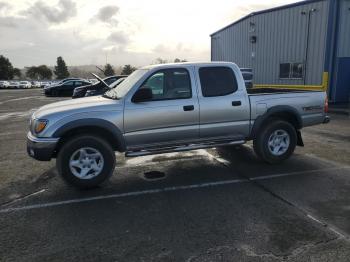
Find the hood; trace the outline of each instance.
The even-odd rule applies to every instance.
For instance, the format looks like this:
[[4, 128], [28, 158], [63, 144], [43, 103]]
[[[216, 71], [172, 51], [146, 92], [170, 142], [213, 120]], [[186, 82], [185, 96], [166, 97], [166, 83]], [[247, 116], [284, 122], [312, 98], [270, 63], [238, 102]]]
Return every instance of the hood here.
[[32, 118], [41, 119], [49, 119], [56, 120], [69, 115], [80, 113], [88, 113], [94, 111], [104, 111], [106, 110], [111, 111], [115, 111], [122, 110], [122, 100], [115, 100], [107, 98], [100, 96], [95, 96], [93, 97], [87, 97], [75, 99], [68, 100], [54, 103], [46, 105], [40, 108], [33, 114]]
[[52, 84], [48, 84], [43, 88], [45, 89], [49, 89], [58, 87], [63, 85], [62, 84], [54, 83]]

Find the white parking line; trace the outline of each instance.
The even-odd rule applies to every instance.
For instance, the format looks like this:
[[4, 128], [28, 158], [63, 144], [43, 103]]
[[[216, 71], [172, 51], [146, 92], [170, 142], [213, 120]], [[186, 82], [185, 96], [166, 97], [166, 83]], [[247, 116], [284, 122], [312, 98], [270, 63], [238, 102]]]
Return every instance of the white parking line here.
[[115, 194], [106, 195], [84, 198], [67, 200], [40, 204], [31, 205], [4, 209], [0, 209], [0, 213], [5, 213], [17, 211], [36, 209], [41, 208], [57, 206], [70, 204], [75, 203], [79, 203], [98, 200], [116, 198], [121, 198], [126, 197], [143, 195], [150, 194], [154, 194], [158, 193], [175, 191], [182, 190], [192, 189], [197, 188], [202, 188], [214, 186], [225, 185], [239, 183], [248, 182], [248, 180], [242, 179], [236, 179], [234, 180], [230, 180], [206, 183], [181, 186], [167, 187], [158, 189], [154, 189], [139, 191], [130, 192]]
[[349, 169], [350, 167], [346, 166], [341, 166], [343, 167], [336, 167], [321, 169], [310, 170], [302, 171], [298, 171], [286, 173], [270, 175], [255, 177], [250, 178], [249, 180], [253, 181], [260, 180], [272, 179], [273, 178], [283, 177], [297, 175], [305, 174], [316, 173], [321, 171], [323, 172], [327, 171], [331, 171], [345, 169]]
[[0, 105], [6, 103], [15, 101], [26, 100], [31, 99], [42, 98], [39, 96], [31, 96], [27, 97], [24, 97], [11, 99], [3, 101], [0, 102]]
[[43, 208], [66, 205], [69, 204], [100, 200], [106, 199], [121, 198], [135, 196], [168, 192], [183, 190], [187, 190], [191, 189], [212, 187], [217, 186], [233, 184], [242, 183], [246, 183], [253, 180], [265, 180], [283, 177], [288, 176], [306, 174], [312, 173], [329, 171], [345, 169], [349, 169], [349, 167], [335, 167], [331, 168], [321, 169], [315, 170], [303, 171], [286, 173], [257, 177], [246, 179], [237, 179], [204, 183], [188, 185], [168, 187], [155, 189], [146, 190], [130, 192], [114, 194], [83, 198], [52, 202], [25, 206], [2, 209], [0, 209], [0, 213], [7, 213], [11, 212], [29, 210]]

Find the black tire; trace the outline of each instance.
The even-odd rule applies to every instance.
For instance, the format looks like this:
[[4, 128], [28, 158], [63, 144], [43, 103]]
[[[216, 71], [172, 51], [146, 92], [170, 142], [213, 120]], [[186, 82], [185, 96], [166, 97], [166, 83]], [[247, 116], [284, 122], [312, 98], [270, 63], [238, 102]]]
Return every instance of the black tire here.
[[[83, 135], [72, 138], [63, 145], [58, 154], [56, 162], [57, 168], [59, 173], [65, 181], [74, 186], [83, 189], [93, 188], [99, 185], [104, 182], [112, 175], [115, 168], [116, 161], [115, 154], [112, 148], [104, 139], [91, 135]], [[104, 164], [103, 163], [102, 171], [96, 176], [92, 178], [88, 179], [83, 179], [76, 176], [71, 171], [69, 163], [71, 158], [75, 152], [82, 148], [91, 148], [96, 150], [102, 155]]]
[[[259, 158], [268, 163], [273, 164], [279, 163], [289, 158], [293, 153], [295, 149], [297, 142], [297, 135], [296, 130], [293, 125], [288, 122], [281, 120], [277, 120], [275, 119], [265, 125], [254, 140], [253, 143], [253, 147], [256, 154]], [[269, 148], [269, 140], [272, 134], [279, 130], [286, 132], [289, 136], [289, 144], [286, 150], [283, 154], [279, 155], [273, 154]]]

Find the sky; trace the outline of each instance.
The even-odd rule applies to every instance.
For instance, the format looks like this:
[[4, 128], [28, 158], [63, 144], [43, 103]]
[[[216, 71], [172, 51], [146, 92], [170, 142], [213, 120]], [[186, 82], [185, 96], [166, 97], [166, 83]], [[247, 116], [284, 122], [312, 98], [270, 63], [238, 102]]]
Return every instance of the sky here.
[[141, 66], [154, 63], [158, 57], [172, 62], [176, 58], [192, 61], [210, 61], [210, 34], [252, 12], [294, 2], [289, 0], [201, 0], [178, 0], [174, 1], [164, 0], [40, 0], [0, 0], [0, 54], [8, 57], [14, 66], [21, 68], [28, 66], [45, 64], [50, 66], [55, 64], [57, 56], [62, 56], [68, 65], [74, 66], [81, 65], [104, 65], [106, 61], [114, 66], [129, 64], [136, 66]]

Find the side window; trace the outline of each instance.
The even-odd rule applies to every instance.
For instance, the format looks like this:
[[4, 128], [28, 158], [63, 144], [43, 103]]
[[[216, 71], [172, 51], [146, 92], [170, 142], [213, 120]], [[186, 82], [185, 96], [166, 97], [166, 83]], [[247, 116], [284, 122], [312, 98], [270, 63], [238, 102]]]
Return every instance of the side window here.
[[75, 83], [75, 87], [77, 87], [82, 86], [82, 82], [80, 81], [76, 81]]
[[191, 98], [192, 96], [190, 77], [188, 72], [186, 69], [182, 69], [169, 69], [161, 70], [156, 72], [148, 78], [142, 86], [143, 87], [147, 87], [152, 90], [153, 98], [152, 100], [159, 100], [182, 99]]
[[72, 81], [67, 81], [69, 82], [65, 82], [64, 85], [64, 86], [68, 87], [72, 87], [74, 84], [74, 82]]
[[143, 85], [149, 88], [151, 88], [153, 96], [153, 98], [160, 98], [164, 93], [164, 80], [165, 76], [164, 72], [158, 72], [154, 74], [146, 81], [147, 82]]
[[224, 96], [230, 94], [234, 92], [238, 89], [238, 86], [236, 78], [231, 68], [225, 67], [203, 67], [199, 69], [199, 75], [203, 97]]
[[303, 77], [304, 66], [303, 63], [282, 63], [280, 64], [280, 68], [279, 77], [282, 79], [302, 79]]

